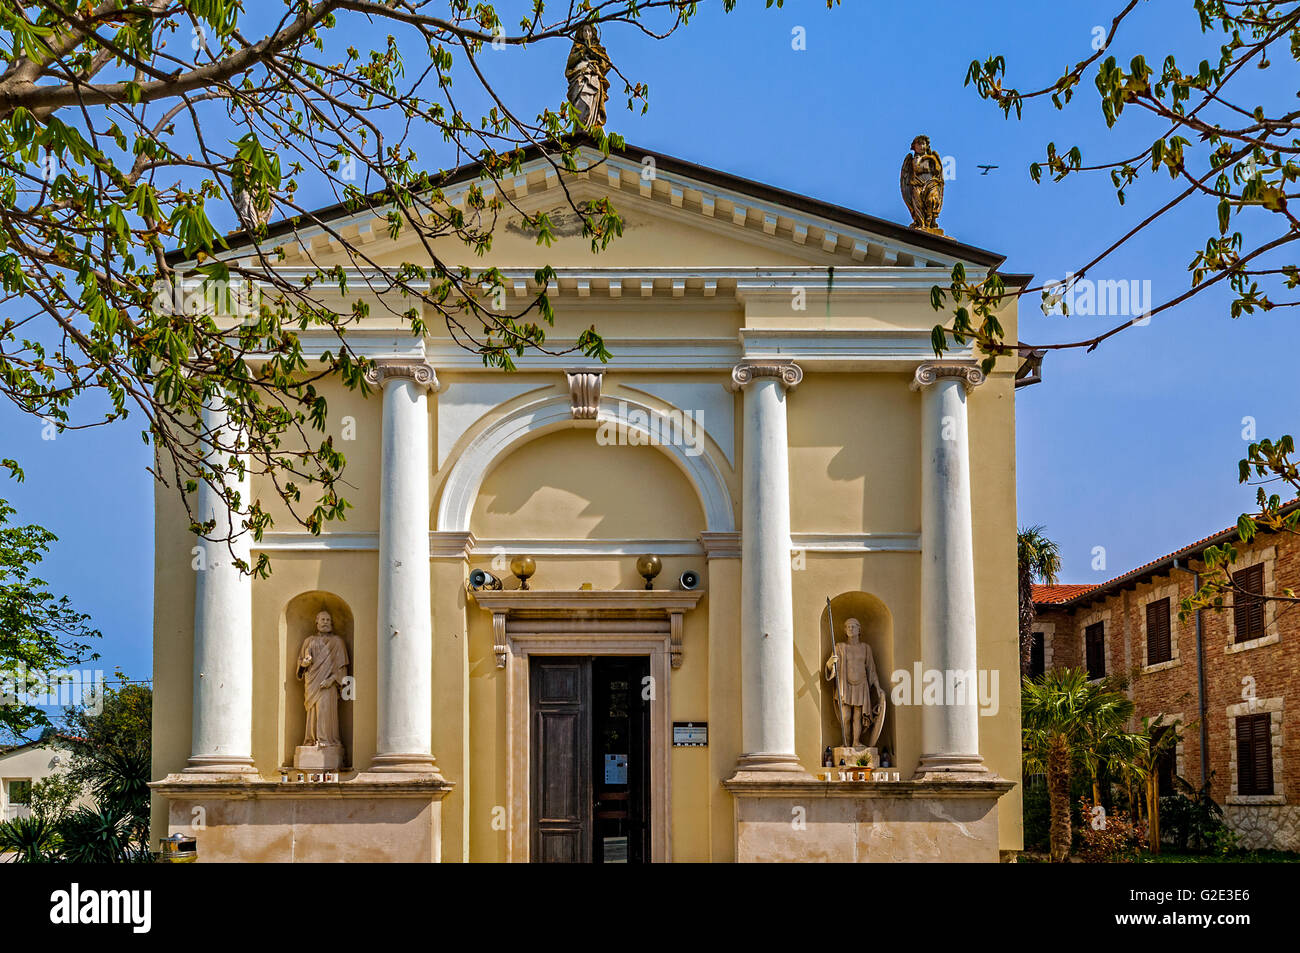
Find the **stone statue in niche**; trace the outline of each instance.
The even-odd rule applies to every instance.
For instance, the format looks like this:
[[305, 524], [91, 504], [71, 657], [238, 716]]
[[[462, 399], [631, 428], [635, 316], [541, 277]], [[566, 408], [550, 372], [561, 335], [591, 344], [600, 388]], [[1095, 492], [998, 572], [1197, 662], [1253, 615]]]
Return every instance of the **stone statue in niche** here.
[[[883, 726], [886, 709], [886, 695], [881, 686], [870, 645], [860, 640], [861, 626], [857, 618], [849, 618], [844, 624], [843, 630], [847, 641], [834, 642], [832, 653], [825, 665], [825, 678], [835, 683], [835, 698], [842, 735], [842, 746], [832, 749], [833, 765], [855, 766], [861, 758], [866, 757], [871, 768], [879, 765], [878, 742]], [[867, 744], [861, 744], [865, 731]], [[877, 701], [872, 702], [873, 690]]]
[[568, 81], [568, 99], [581, 126], [593, 131], [605, 126], [609, 84], [607, 75], [612, 65], [605, 48], [601, 45], [597, 28], [594, 24], [584, 23], [575, 30], [574, 42], [566, 64], [565, 76]]
[[306, 726], [303, 742], [295, 751], [294, 767], [303, 770], [333, 771], [343, 767], [344, 751], [340, 733], [339, 702], [349, 662], [345, 641], [335, 632], [330, 611], [322, 609], [315, 617], [315, 631], [303, 641], [298, 657], [297, 678], [303, 682]]

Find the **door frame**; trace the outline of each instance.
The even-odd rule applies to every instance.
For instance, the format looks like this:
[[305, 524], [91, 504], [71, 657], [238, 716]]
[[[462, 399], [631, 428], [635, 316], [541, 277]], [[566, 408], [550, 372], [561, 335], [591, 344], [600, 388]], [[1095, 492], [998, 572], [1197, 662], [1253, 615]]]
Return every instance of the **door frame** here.
[[648, 756], [650, 775], [650, 862], [671, 862], [670, 740], [671, 736], [670, 679], [672, 646], [669, 620], [604, 621], [597, 619], [575, 619], [564, 621], [511, 620], [507, 641], [508, 653], [506, 669], [509, 686], [507, 713], [509, 823], [507, 829], [507, 859], [512, 862], [530, 861], [532, 812], [530, 657], [535, 656], [648, 656], [655, 694], [650, 703], [650, 745]]

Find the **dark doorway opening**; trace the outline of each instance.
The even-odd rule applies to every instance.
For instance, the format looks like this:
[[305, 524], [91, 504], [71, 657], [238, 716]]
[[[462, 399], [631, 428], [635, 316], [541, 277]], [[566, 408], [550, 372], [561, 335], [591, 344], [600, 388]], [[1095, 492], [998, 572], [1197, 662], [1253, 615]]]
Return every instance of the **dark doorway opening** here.
[[612, 656], [608, 657], [533, 657], [530, 662], [530, 689], [532, 713], [532, 858], [541, 862], [640, 863], [649, 859], [649, 661], [645, 656]]

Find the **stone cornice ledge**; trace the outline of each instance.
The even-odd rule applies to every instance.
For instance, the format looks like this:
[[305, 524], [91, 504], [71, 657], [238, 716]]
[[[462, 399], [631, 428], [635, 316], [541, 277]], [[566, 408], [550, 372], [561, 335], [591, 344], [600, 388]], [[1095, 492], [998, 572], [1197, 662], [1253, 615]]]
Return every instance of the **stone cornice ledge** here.
[[370, 776], [335, 782], [298, 783], [256, 779], [212, 779], [188, 780], [188, 776], [172, 774], [160, 781], [150, 782], [149, 787], [157, 793], [174, 798], [252, 799], [271, 798], [406, 798], [431, 796], [441, 801], [454, 787], [454, 783], [433, 775], [387, 780], [376, 780]]
[[740, 559], [742, 555], [742, 538], [740, 532], [714, 532], [706, 531], [699, 534], [699, 538], [707, 559]]
[[958, 780], [845, 781], [824, 781], [811, 776], [806, 778], [790, 777], [768, 780], [751, 776], [743, 778], [733, 778], [722, 782], [724, 787], [735, 795], [754, 797], [785, 797], [796, 796], [849, 797], [866, 799], [889, 798], [917, 799], [982, 798], [999, 798], [1015, 786], [1015, 782], [995, 776]]
[[543, 590], [532, 589], [528, 590], [481, 590], [470, 593], [481, 608], [497, 613], [513, 614], [563, 613], [578, 611], [590, 613], [609, 612], [645, 612], [661, 615], [693, 609], [704, 594], [704, 590]]

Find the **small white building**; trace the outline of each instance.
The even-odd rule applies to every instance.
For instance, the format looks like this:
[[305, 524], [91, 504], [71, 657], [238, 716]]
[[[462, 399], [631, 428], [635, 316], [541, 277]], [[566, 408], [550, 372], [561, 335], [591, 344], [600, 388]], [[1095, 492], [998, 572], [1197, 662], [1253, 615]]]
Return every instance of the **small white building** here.
[[30, 795], [33, 784], [51, 775], [67, 770], [72, 758], [71, 752], [59, 744], [57, 739], [30, 742], [0, 751], [0, 822], [30, 815]]

